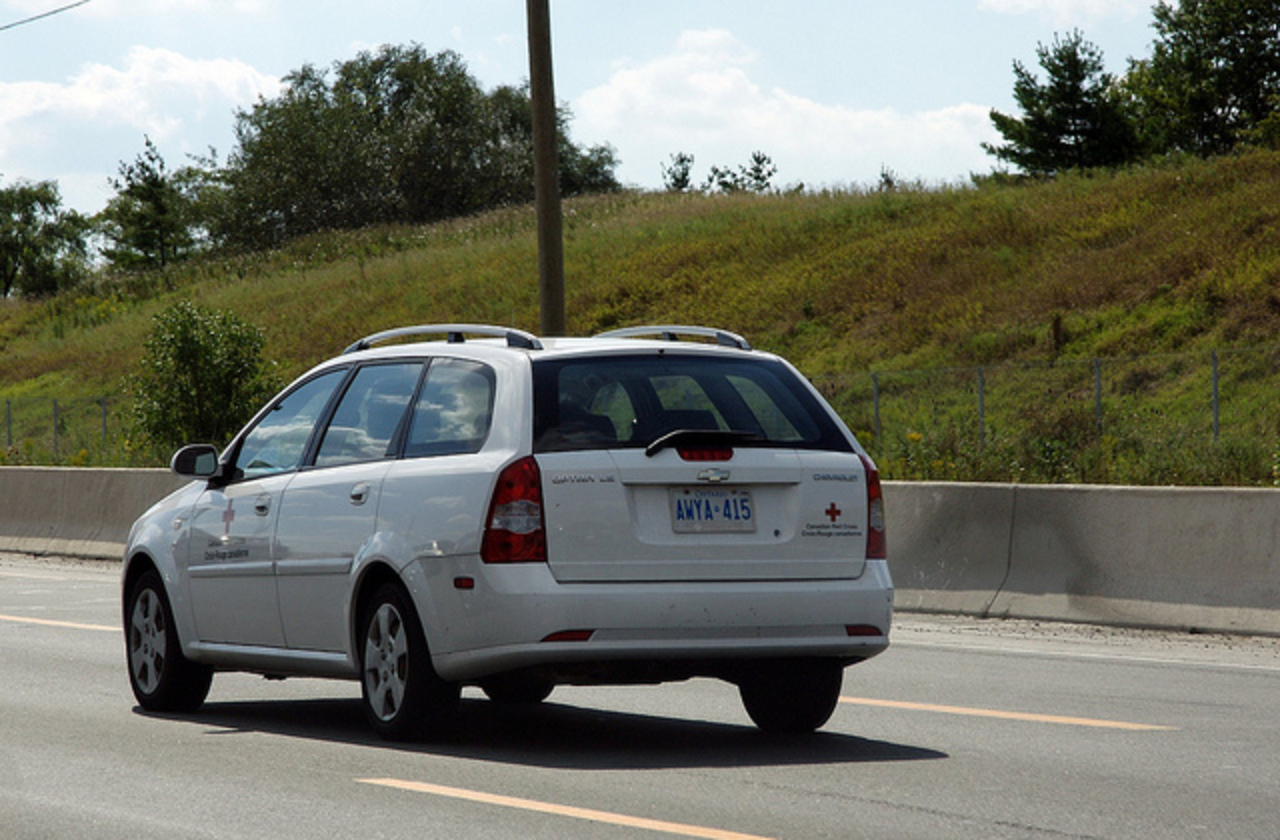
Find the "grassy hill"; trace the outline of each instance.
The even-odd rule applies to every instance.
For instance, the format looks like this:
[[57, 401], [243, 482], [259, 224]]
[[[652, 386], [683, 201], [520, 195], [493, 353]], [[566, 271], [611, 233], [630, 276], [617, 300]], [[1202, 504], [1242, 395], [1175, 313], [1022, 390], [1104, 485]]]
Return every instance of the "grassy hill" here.
[[[986, 183], [979, 188], [718, 196], [629, 193], [575, 200], [564, 207], [569, 332], [579, 335], [636, 323], [702, 323], [740, 331], [758, 347], [787, 355], [828, 394], [891, 478], [1270, 485], [1280, 444], [1280, 409], [1275, 408], [1280, 352], [1280, 153], [1258, 152], [1210, 162], [1191, 160], [1111, 174], [1077, 175], [1036, 184]], [[0, 301], [0, 400], [9, 402], [14, 445], [0, 428], [0, 463], [52, 461], [50, 402], [64, 404], [58, 462], [151, 463], [161, 456], [129, 444], [122, 379], [137, 362], [154, 313], [180, 298], [235, 311], [267, 331], [267, 352], [287, 377], [340, 350], [356, 337], [390, 326], [437, 321], [489, 322], [537, 330], [538, 313], [533, 210], [521, 207], [425, 228], [384, 228], [311, 237], [272, 254], [202, 262], [160, 274], [103, 279], [96, 290], [42, 302]], [[1215, 439], [1212, 407], [1216, 357], [1220, 425]], [[105, 445], [97, 401], [107, 398]]]

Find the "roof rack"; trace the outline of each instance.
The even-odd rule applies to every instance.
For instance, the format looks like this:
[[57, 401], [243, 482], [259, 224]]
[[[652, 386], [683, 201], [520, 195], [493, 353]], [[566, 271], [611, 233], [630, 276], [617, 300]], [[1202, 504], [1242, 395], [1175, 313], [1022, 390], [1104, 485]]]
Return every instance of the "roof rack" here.
[[376, 344], [401, 337], [432, 335], [446, 335], [448, 343], [464, 343], [466, 334], [505, 338], [508, 347], [532, 350], [542, 350], [542, 345], [539, 339], [530, 333], [512, 328], [477, 324], [433, 324], [403, 327], [383, 331], [363, 338], [347, 347], [342, 353], [347, 354], [367, 349]]
[[597, 334], [596, 338], [610, 338], [656, 336], [662, 340], [674, 342], [680, 340], [679, 336], [683, 335], [714, 338], [719, 345], [744, 350], [751, 350], [750, 346], [746, 339], [735, 333], [708, 327], [677, 325], [653, 325], [624, 328]]

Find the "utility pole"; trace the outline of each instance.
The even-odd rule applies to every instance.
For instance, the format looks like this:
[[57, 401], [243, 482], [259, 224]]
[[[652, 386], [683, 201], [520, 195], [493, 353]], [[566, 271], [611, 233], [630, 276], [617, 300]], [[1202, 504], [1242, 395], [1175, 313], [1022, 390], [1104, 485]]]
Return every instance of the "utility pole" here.
[[556, 128], [556, 105], [553, 80], [549, 0], [527, 0], [527, 14], [530, 68], [530, 84], [532, 105], [535, 190], [538, 236], [538, 251], [541, 333], [546, 336], [563, 336], [566, 331], [562, 221], [558, 179]]

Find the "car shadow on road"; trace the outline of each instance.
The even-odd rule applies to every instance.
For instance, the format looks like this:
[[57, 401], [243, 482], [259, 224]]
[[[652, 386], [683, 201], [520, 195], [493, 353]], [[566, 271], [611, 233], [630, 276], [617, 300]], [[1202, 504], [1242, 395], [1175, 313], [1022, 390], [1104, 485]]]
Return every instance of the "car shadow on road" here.
[[255, 732], [535, 767], [587, 770], [650, 769], [802, 765], [936, 760], [950, 757], [941, 751], [825, 730], [802, 736], [770, 736], [752, 726], [604, 710], [547, 702], [531, 706], [503, 705], [485, 700], [464, 698], [449, 734], [410, 744], [381, 741], [369, 728], [357, 699], [290, 700], [208, 703], [194, 714], [165, 716], [213, 727], [209, 735]]

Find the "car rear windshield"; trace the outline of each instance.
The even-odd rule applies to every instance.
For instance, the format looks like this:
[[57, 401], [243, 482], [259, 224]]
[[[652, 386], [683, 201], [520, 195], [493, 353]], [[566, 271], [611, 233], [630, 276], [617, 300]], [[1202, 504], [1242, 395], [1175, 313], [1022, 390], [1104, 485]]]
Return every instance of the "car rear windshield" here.
[[644, 448], [671, 432], [684, 430], [736, 433], [737, 445], [782, 447], [852, 452], [852, 447], [836, 422], [794, 373], [783, 364], [767, 359], [740, 359], [666, 353], [539, 361], [534, 366], [535, 406], [534, 450], [544, 452], [620, 448]]

